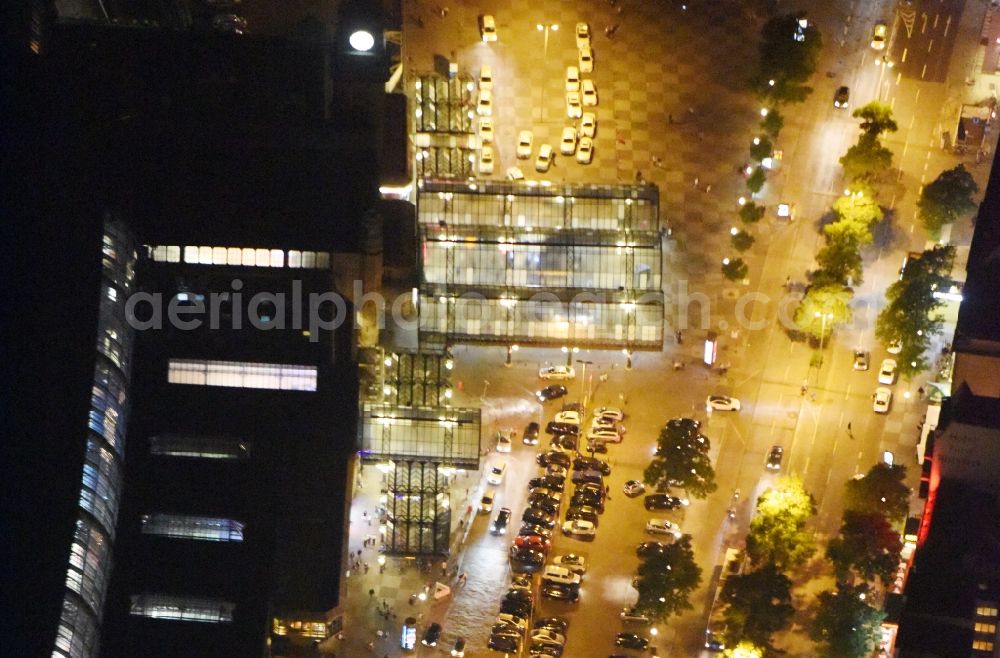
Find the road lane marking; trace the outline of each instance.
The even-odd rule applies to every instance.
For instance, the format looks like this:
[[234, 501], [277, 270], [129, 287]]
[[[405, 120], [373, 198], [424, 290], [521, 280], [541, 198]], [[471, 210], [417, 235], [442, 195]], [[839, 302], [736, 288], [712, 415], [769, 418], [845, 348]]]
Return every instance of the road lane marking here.
[[928, 16], [926, 13], [922, 13], [921, 17], [922, 19], [922, 23], [921, 34], [925, 34], [927, 26]]
[[927, 51], [929, 54], [932, 50], [932, 49], [934, 41], [933, 39], [929, 42]]
[[949, 15], [946, 22], [945, 28], [943, 33], [946, 38], [947, 36], [949, 31], [952, 18], [951, 15]]
[[920, 74], [921, 79], [924, 79], [926, 73], [927, 67], [926, 63], [925, 63], [922, 68], [921, 75]]
[[896, 200], [896, 194], [894, 193], [891, 200], [889, 207], [890, 210], [894, 209], [895, 204]]
[[[918, 87], [915, 96], [914, 101], [916, 104], [919, 100], [919, 97], [921, 92], [921, 88]], [[915, 114], [911, 119], [910, 127], [912, 130], [913, 123], [915, 119]]]
[[901, 58], [901, 63], [905, 63], [907, 59], [908, 52], [908, 48], [904, 48]]
[[937, 28], [940, 16], [939, 14], [935, 14], [933, 25], [932, 27], [935, 29]]

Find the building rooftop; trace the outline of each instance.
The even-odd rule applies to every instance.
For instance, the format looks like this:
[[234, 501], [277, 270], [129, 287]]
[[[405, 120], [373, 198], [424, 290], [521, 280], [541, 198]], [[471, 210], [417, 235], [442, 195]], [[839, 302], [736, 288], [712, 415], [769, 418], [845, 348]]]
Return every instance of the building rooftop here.
[[967, 276], [963, 291], [963, 299], [959, 312], [954, 344], [957, 351], [982, 349], [981, 345], [977, 346], [978, 340], [1000, 341], [1000, 291], [995, 284], [1000, 278], [1000, 167], [997, 159], [1000, 155], [995, 155], [992, 171], [983, 200], [980, 205], [968, 259]]

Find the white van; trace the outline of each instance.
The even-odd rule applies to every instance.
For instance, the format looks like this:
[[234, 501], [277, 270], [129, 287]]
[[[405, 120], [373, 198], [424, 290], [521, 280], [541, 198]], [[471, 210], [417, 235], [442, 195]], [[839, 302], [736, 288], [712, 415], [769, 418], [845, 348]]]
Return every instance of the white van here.
[[489, 487], [484, 493], [479, 504], [479, 513], [491, 514], [496, 496], [496, 488]]
[[574, 573], [564, 566], [551, 565], [547, 565], [542, 575], [542, 580], [560, 584], [574, 585], [579, 584], [581, 579], [579, 574]]
[[502, 483], [506, 470], [506, 462], [501, 461], [494, 464], [490, 469], [487, 478], [487, 483], [494, 485], [498, 485]]

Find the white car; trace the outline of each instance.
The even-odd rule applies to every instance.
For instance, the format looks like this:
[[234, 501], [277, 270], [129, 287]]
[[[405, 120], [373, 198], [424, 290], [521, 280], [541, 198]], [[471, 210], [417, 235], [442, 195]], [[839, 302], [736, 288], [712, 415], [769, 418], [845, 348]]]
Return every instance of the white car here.
[[883, 414], [887, 414], [891, 405], [892, 393], [890, 389], [885, 387], [880, 387], [876, 389], [873, 398], [873, 409], [875, 413]]
[[507, 179], [513, 181], [517, 181], [524, 180], [524, 175], [522, 171], [518, 166], [512, 166], [507, 169], [506, 173]]
[[480, 70], [479, 79], [479, 86], [480, 90], [485, 90], [492, 91], [493, 87], [493, 79], [492, 70], [489, 65], [482, 65]]
[[591, 112], [586, 112], [582, 114], [579, 128], [580, 136], [585, 137], [594, 138], [596, 133], [596, 115]]
[[581, 416], [579, 412], [574, 410], [568, 410], [564, 411], [561, 411], [556, 414], [554, 418], [555, 422], [569, 423], [570, 424], [579, 425], [581, 421]]
[[902, 350], [902, 343], [899, 339], [887, 345], [886, 350], [889, 354], [895, 355], [899, 354]]
[[875, 24], [872, 39], [870, 45], [872, 49], [879, 51], [884, 50], [886, 44], [887, 34], [887, 27], [886, 23], [880, 21]]
[[562, 526], [562, 531], [565, 535], [583, 538], [592, 538], [596, 536], [596, 529], [592, 522], [580, 519], [573, 520], [564, 522]]
[[677, 539], [681, 537], [681, 533], [679, 528], [676, 524], [664, 519], [654, 519], [649, 520], [646, 524], [645, 528], [647, 533], [654, 534], [670, 535]]
[[596, 89], [593, 81], [589, 79], [585, 79], [581, 81], [582, 101], [583, 106], [590, 107], [598, 106], [598, 99]]
[[580, 91], [580, 72], [576, 66], [568, 66], [566, 70], [566, 76], [565, 83], [566, 91]]
[[710, 410], [729, 411], [739, 411], [741, 408], [740, 400], [732, 397], [719, 395], [710, 395], [706, 400], [706, 409]]
[[882, 384], [891, 385], [895, 383], [896, 377], [897, 362], [893, 359], [888, 359], [883, 360], [878, 376], [878, 383]]
[[513, 626], [523, 631], [527, 626], [527, 621], [521, 617], [507, 613], [502, 613], [497, 616], [497, 622]]
[[479, 173], [483, 175], [489, 175], [493, 174], [495, 161], [494, 152], [492, 146], [488, 144], [484, 144], [481, 149], [479, 161]]
[[506, 470], [506, 462], [501, 461], [496, 463], [491, 467], [487, 477], [487, 481], [489, 484], [498, 485], [502, 483]]
[[571, 366], [563, 366], [557, 365], [555, 366], [546, 366], [539, 369], [538, 375], [541, 379], [564, 380], [575, 379], [575, 369]]
[[577, 147], [576, 158], [577, 163], [582, 164], [588, 164], [592, 161], [593, 155], [593, 140], [589, 137], [584, 137], [580, 139]]
[[582, 106], [579, 92], [572, 91], [566, 93], [567, 116], [572, 119], [579, 119], [582, 115]]
[[480, 17], [480, 29], [483, 42], [493, 42], [497, 41], [497, 36], [495, 20], [493, 16], [487, 14]]
[[610, 429], [596, 428], [590, 430], [586, 437], [588, 441], [597, 441], [607, 443], [622, 443], [622, 437], [618, 430]]
[[557, 565], [547, 565], [542, 574], [542, 579], [551, 582], [562, 584], [579, 584], [581, 580], [580, 575], [565, 567]]
[[595, 417], [609, 417], [617, 421], [620, 421], [624, 419], [624, 412], [622, 409], [614, 407], [599, 407], [593, 411]]
[[491, 116], [482, 116], [479, 119], [478, 128], [481, 144], [493, 143], [494, 139], [494, 125]]
[[597, 416], [591, 420], [591, 430], [599, 430], [606, 429], [618, 431], [618, 421], [608, 416]]
[[585, 47], [589, 48], [591, 45], [591, 35], [589, 25], [584, 22], [576, 23], [575, 36], [576, 34], [576, 45], [579, 50]]
[[561, 646], [565, 644], [565, 636], [547, 628], [540, 628], [532, 631], [530, 638], [532, 642], [539, 642], [555, 644]]
[[502, 453], [511, 453], [515, 430], [512, 428], [505, 428], [498, 431], [497, 436], [497, 442], [496, 451]]
[[587, 571], [586, 558], [580, 555], [572, 553], [562, 555], [556, 556], [553, 560], [553, 564], [559, 566], [563, 567], [577, 574], [583, 575]]
[[485, 90], [480, 90], [477, 106], [477, 113], [481, 116], [491, 116], [493, 104], [492, 101], [492, 94], [490, 90]]
[[578, 57], [579, 69], [581, 73], [590, 73], [593, 69], [593, 50], [588, 46], [579, 48], [579, 53]]
[[535, 168], [537, 172], [544, 173], [548, 171], [552, 163], [554, 155], [551, 145], [547, 144], [541, 144], [535, 163]]
[[576, 130], [571, 127], [564, 127], [562, 131], [560, 147], [560, 153], [564, 155], [572, 155], [575, 153], [577, 146], [577, 139]]
[[519, 132], [516, 153], [518, 159], [527, 159], [531, 156], [533, 141], [533, 133], [530, 131], [524, 130]]

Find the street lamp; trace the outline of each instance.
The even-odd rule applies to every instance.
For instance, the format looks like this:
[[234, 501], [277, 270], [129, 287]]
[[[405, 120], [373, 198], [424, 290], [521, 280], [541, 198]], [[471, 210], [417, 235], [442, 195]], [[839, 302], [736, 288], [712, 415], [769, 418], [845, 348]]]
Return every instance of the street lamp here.
[[820, 351], [820, 362], [819, 366], [821, 369], [823, 358], [822, 353], [824, 348], [825, 332], [825, 326], [828, 319], [832, 321], [833, 315], [832, 313], [822, 313], [817, 310], [814, 314], [815, 317], [820, 317], [822, 321], [821, 324]]
[[558, 31], [560, 25], [556, 24], [536, 24], [536, 29], [544, 33], [543, 58], [547, 58], [547, 49], [550, 31]]
[[[591, 365], [595, 362], [591, 360], [581, 359], [576, 359], [578, 364], [582, 365], [581, 377], [583, 398], [582, 403], [583, 407], [583, 411], [585, 411], [589, 400], [589, 389], [586, 378], [586, 371], [587, 365]], [[575, 351], [578, 348], [574, 348]]]
[[507, 354], [506, 358], [505, 367], [511, 367], [512, 363], [512, 353], [518, 351], [519, 347], [517, 344], [512, 344], [507, 347]]

